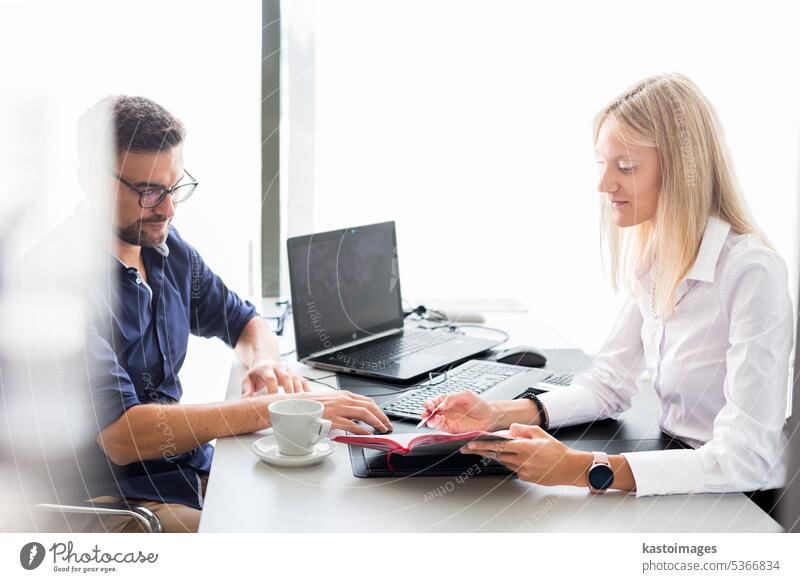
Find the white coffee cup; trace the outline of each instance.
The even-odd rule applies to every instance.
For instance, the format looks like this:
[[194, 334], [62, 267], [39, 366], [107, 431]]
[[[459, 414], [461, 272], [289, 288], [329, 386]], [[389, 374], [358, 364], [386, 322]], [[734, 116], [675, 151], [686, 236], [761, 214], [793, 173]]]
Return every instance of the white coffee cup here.
[[279, 452], [284, 455], [296, 456], [311, 454], [314, 445], [327, 435], [332, 425], [331, 421], [322, 418], [324, 407], [322, 403], [313, 400], [297, 399], [284, 399], [272, 403], [268, 406], [271, 422], [278, 446]]

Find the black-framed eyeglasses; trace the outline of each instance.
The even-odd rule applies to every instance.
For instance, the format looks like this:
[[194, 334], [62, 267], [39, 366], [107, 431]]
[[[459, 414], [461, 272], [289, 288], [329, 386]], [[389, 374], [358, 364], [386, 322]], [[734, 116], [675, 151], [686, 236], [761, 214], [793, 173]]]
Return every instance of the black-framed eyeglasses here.
[[[165, 199], [167, 195], [171, 195], [174, 204], [180, 203], [188, 199], [193, 193], [199, 183], [188, 171], [184, 170], [185, 175], [178, 184], [168, 189], [158, 186], [149, 186], [143, 189], [139, 189], [121, 177], [115, 174], [114, 175], [118, 180], [139, 195], [139, 203], [142, 208], [152, 208], [158, 206]], [[191, 181], [184, 181], [187, 176]]]

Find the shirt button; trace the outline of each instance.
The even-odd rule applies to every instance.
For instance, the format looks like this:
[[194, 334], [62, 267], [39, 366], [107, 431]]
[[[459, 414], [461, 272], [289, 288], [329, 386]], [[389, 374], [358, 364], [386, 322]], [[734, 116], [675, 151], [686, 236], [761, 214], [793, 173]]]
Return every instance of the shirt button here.
[[141, 280], [138, 276], [135, 281], [136, 281], [137, 284], [141, 284], [142, 281]]

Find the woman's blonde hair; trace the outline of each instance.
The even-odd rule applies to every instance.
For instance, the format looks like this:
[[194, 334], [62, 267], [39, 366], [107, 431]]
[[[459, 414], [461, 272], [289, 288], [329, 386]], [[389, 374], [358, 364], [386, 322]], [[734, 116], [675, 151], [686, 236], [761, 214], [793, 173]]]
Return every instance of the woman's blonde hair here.
[[715, 216], [729, 223], [733, 231], [740, 234], [755, 233], [769, 246], [768, 242], [755, 225], [741, 196], [717, 117], [711, 105], [693, 82], [682, 74], [652, 76], [631, 87], [598, 113], [594, 122], [594, 140], [596, 144], [601, 127], [608, 122], [611, 131], [627, 145], [656, 147], [660, 164], [661, 180], [655, 220], [650, 220], [633, 227], [621, 228], [614, 224], [607, 204], [603, 205], [602, 220], [611, 260], [611, 273], [615, 291], [621, 282], [632, 293], [642, 292], [637, 282], [642, 269], [653, 259], [655, 270], [654, 307], [659, 317], [667, 317], [673, 310], [677, 288], [695, 261], [709, 216]]

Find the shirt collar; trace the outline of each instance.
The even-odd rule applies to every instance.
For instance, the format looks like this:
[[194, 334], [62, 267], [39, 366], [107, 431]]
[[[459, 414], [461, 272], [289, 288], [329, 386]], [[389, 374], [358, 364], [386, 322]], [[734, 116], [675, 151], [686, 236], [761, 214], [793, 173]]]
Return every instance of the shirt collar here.
[[169, 255], [169, 248], [165, 241], [157, 246], [153, 248], [161, 255], [166, 259]]
[[[169, 249], [168, 245], [164, 242], [155, 247], [151, 247], [162, 256], [166, 259], [169, 255]], [[113, 253], [110, 253], [123, 268], [127, 268], [125, 264]]]
[[721, 251], [731, 227], [729, 223], [715, 216], [710, 216], [705, 229], [697, 257], [691, 269], [687, 275], [686, 279], [698, 280], [713, 283], [714, 281], [716, 267]]

